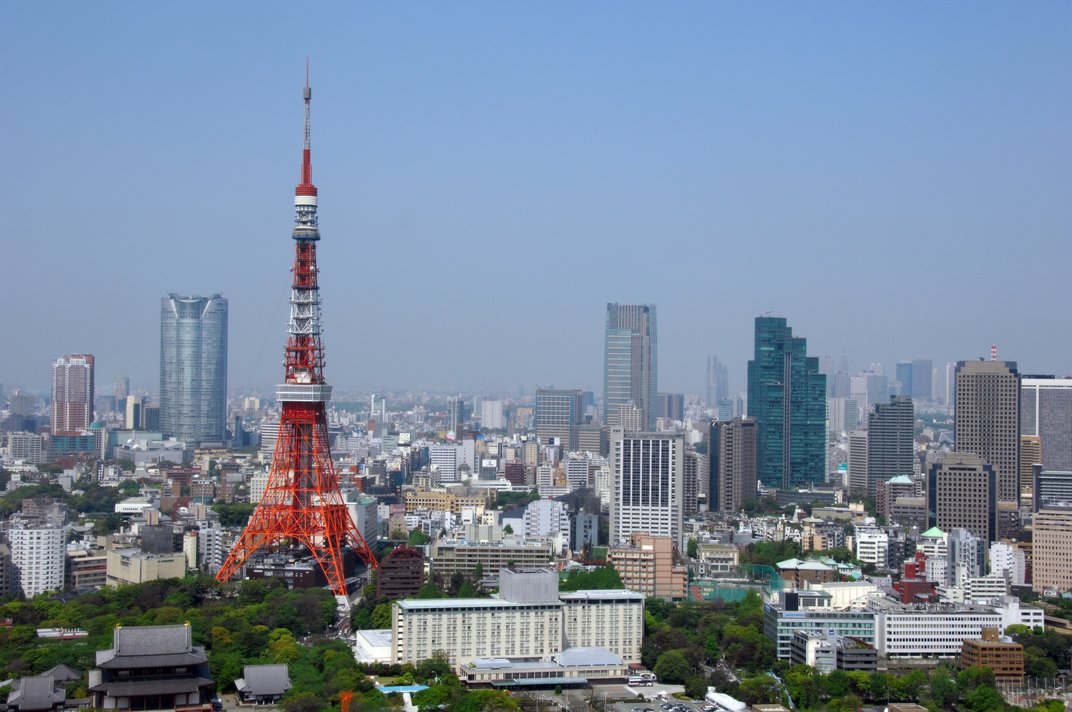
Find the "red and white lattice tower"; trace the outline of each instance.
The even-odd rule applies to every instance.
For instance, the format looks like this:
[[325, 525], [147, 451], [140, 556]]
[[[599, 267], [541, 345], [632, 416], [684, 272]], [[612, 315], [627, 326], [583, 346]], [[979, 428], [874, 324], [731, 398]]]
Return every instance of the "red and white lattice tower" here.
[[307, 76], [304, 90], [305, 134], [301, 180], [295, 191], [294, 261], [290, 306], [289, 335], [285, 349], [285, 382], [276, 388], [281, 410], [278, 438], [265, 491], [257, 507], [216, 577], [220, 581], [230, 579], [254, 553], [263, 548], [300, 545], [310, 550], [336, 595], [347, 595], [346, 578], [343, 568], [342, 547], [348, 544], [365, 564], [374, 569], [377, 561], [354, 522], [340, 492], [338, 476], [333, 465], [329, 445], [326, 405], [332, 389], [324, 380], [316, 254], [316, 244], [320, 240], [317, 219], [317, 188], [312, 184], [310, 142], [310, 89]]

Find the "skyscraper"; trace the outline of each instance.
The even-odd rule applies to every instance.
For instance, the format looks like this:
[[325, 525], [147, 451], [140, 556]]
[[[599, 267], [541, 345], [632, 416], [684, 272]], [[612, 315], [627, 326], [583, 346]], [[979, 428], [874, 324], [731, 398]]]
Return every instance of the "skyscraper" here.
[[52, 371], [51, 402], [51, 430], [53, 434], [79, 432], [87, 429], [93, 420], [94, 388], [94, 356], [86, 354], [60, 356], [53, 364]]
[[627, 541], [633, 532], [642, 532], [661, 537], [671, 537], [678, 546], [682, 529], [683, 498], [684, 448], [683, 434], [676, 433], [627, 433], [619, 428], [611, 428], [610, 449], [612, 479], [609, 528], [611, 545]]
[[641, 410], [643, 421], [650, 430], [655, 429], [657, 382], [657, 349], [656, 306], [651, 304], [635, 305], [607, 303], [604, 361], [604, 423], [613, 426], [617, 424], [612, 421], [620, 405], [631, 403]]
[[[1021, 382], [1021, 409], [1020, 413], [1021, 435], [1026, 436], [1037, 436], [1041, 442], [1041, 463], [1048, 471], [1072, 471], [1072, 378], [1057, 378], [1050, 376], [1025, 375]], [[1021, 472], [1022, 480], [1027, 479], [1027, 473]]]
[[707, 362], [706, 397], [706, 404], [708, 408], [716, 409], [720, 400], [730, 396], [728, 384], [728, 372], [726, 366], [714, 355], [708, 357]]
[[927, 358], [916, 358], [912, 362], [911, 392], [904, 394], [910, 396], [915, 402], [931, 401], [933, 397], [933, 364], [931, 359]]
[[826, 379], [819, 369], [817, 358], [806, 356], [806, 338], [794, 337], [784, 318], [762, 316], [755, 320], [755, 358], [748, 363], [748, 415], [755, 418], [758, 430], [757, 445], [758, 476], [767, 486], [788, 487], [826, 481]]
[[710, 423], [709, 438], [709, 511], [738, 512], [746, 502], [756, 497], [757, 486], [757, 443], [756, 422], [751, 418], [737, 418], [730, 421], [714, 421]]
[[217, 294], [210, 297], [191, 296], [185, 297], [171, 293], [161, 301], [160, 409], [161, 429], [165, 435], [193, 444], [223, 442], [226, 438], [227, 349], [228, 301]]
[[567, 451], [574, 451], [578, 449], [579, 428], [582, 418], [582, 391], [578, 389], [538, 389], [536, 393], [535, 414], [535, 428], [538, 441], [542, 444], [548, 443], [551, 438], [558, 438]]
[[886, 481], [896, 476], [913, 474], [914, 458], [914, 412], [913, 401], [905, 396], [892, 396], [888, 402], [876, 404], [873, 411], [868, 414], [868, 449], [867, 492], [868, 496], [875, 496], [878, 483]]
[[914, 374], [913, 363], [910, 361], [897, 361], [895, 372], [896, 380], [900, 383], [897, 394], [911, 397], [913, 390], [913, 378]]
[[959, 361], [956, 369], [955, 448], [957, 452], [977, 454], [992, 466], [997, 476], [997, 497], [1000, 502], [1018, 504], [1020, 492], [1019, 478], [1020, 440], [1020, 377], [1015, 362], [997, 361]]

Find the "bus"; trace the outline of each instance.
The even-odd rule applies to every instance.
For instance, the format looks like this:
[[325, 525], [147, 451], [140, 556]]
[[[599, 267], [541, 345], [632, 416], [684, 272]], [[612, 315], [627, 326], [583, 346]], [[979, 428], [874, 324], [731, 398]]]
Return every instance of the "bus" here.
[[656, 677], [650, 673], [644, 673], [646, 674], [633, 675], [628, 678], [628, 686], [634, 687], [639, 686], [653, 686]]

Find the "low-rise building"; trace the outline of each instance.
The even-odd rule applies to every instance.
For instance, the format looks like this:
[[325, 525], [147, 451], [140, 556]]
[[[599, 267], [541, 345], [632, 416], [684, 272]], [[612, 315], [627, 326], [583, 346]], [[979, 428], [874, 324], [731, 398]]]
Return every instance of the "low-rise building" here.
[[484, 512], [486, 499], [483, 495], [472, 496], [456, 494], [452, 492], [429, 490], [408, 490], [402, 495], [406, 513], [412, 513], [421, 510], [441, 510], [459, 514], [466, 508], [470, 508], [478, 515]]
[[165, 555], [148, 554], [138, 549], [110, 550], [107, 555], [107, 584], [114, 587], [127, 584], [137, 584], [160, 579], [181, 578], [186, 575], [186, 556], [181, 553]]
[[500, 590], [498, 598], [406, 600], [396, 601], [392, 608], [392, 663], [414, 663], [443, 652], [456, 668], [482, 658], [515, 658], [531, 660], [546, 660], [568, 648], [604, 647], [621, 657], [626, 663], [639, 662], [643, 630], [643, 595], [621, 590], [581, 591], [559, 594], [557, 573], [551, 570], [504, 570], [499, 571]]
[[554, 560], [557, 553], [552, 540], [523, 540], [506, 538], [499, 542], [475, 542], [440, 539], [431, 545], [430, 566], [432, 572], [448, 577], [456, 573], [472, 575], [478, 563], [487, 573], [511, 566], [522, 568], [545, 566]]
[[511, 689], [522, 689], [530, 687], [574, 686], [625, 679], [629, 674], [629, 665], [613, 652], [602, 648], [568, 648], [546, 660], [530, 661], [516, 661], [504, 658], [479, 659], [460, 666], [459, 675], [470, 686], [488, 686]]
[[875, 613], [867, 610], [857, 611], [834, 611], [831, 606], [832, 596], [825, 591], [781, 591], [775, 600], [764, 605], [764, 632], [775, 643], [778, 659], [790, 660], [793, 635], [797, 630], [818, 631], [825, 634], [831, 631], [836, 635], [858, 638], [870, 644], [874, 644], [876, 637]]
[[979, 639], [984, 628], [991, 627], [1000, 628], [1001, 616], [990, 607], [947, 604], [905, 604], [888, 599], [872, 599], [870, 606], [876, 617], [876, 644], [880, 653], [888, 658], [954, 658], [959, 656], [964, 640]]
[[1001, 640], [996, 628], [987, 628], [982, 631], [982, 638], [964, 640], [958, 665], [962, 668], [973, 667], [988, 667], [994, 672], [995, 680], [999, 682], [1023, 682], [1025, 660], [1023, 646], [1010, 640]]
[[240, 704], [261, 705], [278, 703], [286, 692], [292, 685], [287, 664], [267, 664], [263, 665], [246, 665], [243, 669], [243, 676], [233, 681]]

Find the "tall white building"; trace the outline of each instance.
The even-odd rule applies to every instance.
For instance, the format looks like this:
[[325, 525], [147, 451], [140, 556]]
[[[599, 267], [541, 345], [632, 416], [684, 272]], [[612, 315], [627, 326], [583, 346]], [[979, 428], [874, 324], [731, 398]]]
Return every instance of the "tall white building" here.
[[461, 445], [451, 444], [436, 444], [429, 447], [429, 463], [438, 470], [438, 483], [451, 483], [459, 481], [458, 476], [458, 469], [464, 461]]
[[586, 457], [581, 457], [571, 456], [564, 461], [566, 479], [568, 484], [571, 489], [587, 488], [592, 486], [591, 469], [591, 465], [592, 461]]
[[481, 424], [484, 429], [504, 429], [503, 406], [503, 401], [499, 400], [484, 400], [481, 404]]
[[880, 568], [888, 567], [889, 538], [887, 532], [878, 528], [857, 528], [855, 532], [855, 540], [856, 558], [860, 561], [872, 564]]
[[628, 433], [614, 427], [611, 431], [610, 451], [612, 476], [610, 515], [610, 541], [612, 545], [628, 541], [633, 532], [645, 532], [653, 536], [670, 537], [678, 547], [682, 530], [683, 506], [683, 461], [684, 439], [680, 433]]
[[989, 557], [990, 561], [990, 571], [991, 575], [1006, 577], [1012, 585], [1024, 585], [1026, 570], [1026, 556], [1023, 550], [1014, 545], [1002, 542], [995, 542], [990, 545]]
[[43, 436], [37, 434], [25, 432], [9, 432], [7, 439], [8, 456], [13, 460], [24, 462], [28, 464], [42, 464], [46, 462], [46, 450]]
[[561, 535], [563, 546], [567, 548], [572, 547], [570, 521], [569, 516], [564, 503], [556, 500], [546, 500], [542, 499], [530, 503], [526, 506], [524, 516], [525, 534], [529, 537], [539, 537]]
[[20, 522], [14, 522], [9, 533], [13, 579], [12, 589], [21, 592], [27, 599], [48, 591], [58, 591], [63, 588], [65, 568], [65, 530], [61, 527], [44, 527], [28, 526]]

